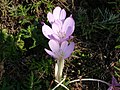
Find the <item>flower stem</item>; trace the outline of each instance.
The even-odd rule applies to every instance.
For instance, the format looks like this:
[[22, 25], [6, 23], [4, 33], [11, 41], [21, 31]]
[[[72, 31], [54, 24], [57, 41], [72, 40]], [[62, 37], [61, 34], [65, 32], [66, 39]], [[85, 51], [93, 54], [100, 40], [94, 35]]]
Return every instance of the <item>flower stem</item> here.
[[58, 68], [57, 73], [56, 80], [60, 82], [62, 77], [62, 74], [64, 66], [64, 60], [62, 59], [58, 60], [57, 61]]

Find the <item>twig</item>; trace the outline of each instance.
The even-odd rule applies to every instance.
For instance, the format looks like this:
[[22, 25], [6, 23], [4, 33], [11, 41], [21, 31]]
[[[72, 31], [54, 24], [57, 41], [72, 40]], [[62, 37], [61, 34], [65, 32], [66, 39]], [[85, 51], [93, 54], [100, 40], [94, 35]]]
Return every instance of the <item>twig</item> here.
[[64, 9], [65, 7], [70, 13], [70, 10], [65, 4], [61, 3], [63, 2], [60, 0], [57, 1], [62, 5], [63, 5]]
[[[93, 79], [90, 78], [86, 79], [81, 79], [81, 81], [95, 81], [103, 83], [109, 86], [110, 84], [102, 80], [97, 79]], [[68, 83], [72, 83], [80, 81], [80, 79], [75, 79], [77, 80], [73, 80]]]

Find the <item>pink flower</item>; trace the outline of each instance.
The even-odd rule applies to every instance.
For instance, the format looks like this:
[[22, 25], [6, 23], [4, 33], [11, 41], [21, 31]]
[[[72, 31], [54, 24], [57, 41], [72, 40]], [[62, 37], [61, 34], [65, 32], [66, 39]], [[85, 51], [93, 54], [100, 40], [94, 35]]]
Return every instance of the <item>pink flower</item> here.
[[120, 90], [120, 82], [119, 84], [113, 75], [112, 80], [112, 84], [110, 84], [109, 88], [106, 90]]
[[44, 23], [44, 25], [42, 27], [42, 32], [45, 37], [49, 39], [50, 39], [49, 43], [48, 43], [51, 50], [45, 49], [46, 52], [50, 55], [56, 59], [57, 59], [57, 63], [55, 65], [55, 76], [56, 80], [61, 81], [62, 74], [64, 66], [64, 59], [68, 58], [70, 56], [74, 49], [74, 42], [70, 42], [68, 45], [67, 39], [68, 40], [72, 38], [74, 37], [72, 36], [71, 36], [74, 31], [75, 27], [75, 23], [72, 17], [72, 14], [70, 17], [66, 18], [66, 12], [65, 10], [60, 8], [61, 7], [56, 7], [53, 11], [53, 15], [50, 11], [47, 15], [48, 20], [51, 24], [51, 27], [50, 27]]
[[60, 7], [57, 6], [53, 11], [53, 15], [50, 11], [47, 15], [48, 20], [51, 24], [57, 20], [59, 20], [64, 21], [64, 20], [66, 17], [66, 11], [65, 10], [60, 8]]
[[61, 20], [58, 20], [52, 24], [52, 28], [51, 29], [48, 25], [44, 24], [42, 27], [42, 31], [45, 37], [49, 39], [52, 39], [57, 41], [62, 42], [64, 41], [72, 38], [72, 36], [71, 36], [74, 31], [75, 27], [75, 23], [71, 15], [70, 17], [66, 18], [64, 22], [63, 21], [63, 24]]
[[55, 76], [56, 80], [60, 82], [61, 80], [63, 70], [64, 66], [64, 59], [68, 58], [70, 56], [74, 49], [74, 42], [70, 42], [70, 43], [69, 45], [67, 41], [62, 42], [61, 45], [58, 41], [52, 40], [49, 41], [49, 46], [51, 50], [51, 51], [47, 49], [45, 49], [46, 52], [57, 60], [57, 63], [55, 65]]
[[70, 42], [70, 43], [69, 45], [67, 41], [62, 42], [60, 46], [59, 42], [52, 40], [49, 41], [49, 46], [51, 50], [51, 51], [47, 49], [44, 50], [50, 55], [58, 60], [62, 60], [68, 58], [70, 56], [74, 49], [74, 42]]

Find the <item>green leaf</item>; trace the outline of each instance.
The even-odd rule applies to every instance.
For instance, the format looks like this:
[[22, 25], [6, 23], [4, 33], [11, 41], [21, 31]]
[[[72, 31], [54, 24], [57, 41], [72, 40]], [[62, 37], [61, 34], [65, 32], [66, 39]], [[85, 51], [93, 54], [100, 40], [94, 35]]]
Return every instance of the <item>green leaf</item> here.
[[17, 45], [21, 50], [25, 50], [23, 49], [24, 45], [24, 41], [20, 39], [17, 41]]
[[115, 69], [119, 71], [120, 71], [120, 68], [119, 68], [115, 66], [114, 67]]
[[120, 45], [115, 46], [116, 50], [117, 48], [120, 49]]

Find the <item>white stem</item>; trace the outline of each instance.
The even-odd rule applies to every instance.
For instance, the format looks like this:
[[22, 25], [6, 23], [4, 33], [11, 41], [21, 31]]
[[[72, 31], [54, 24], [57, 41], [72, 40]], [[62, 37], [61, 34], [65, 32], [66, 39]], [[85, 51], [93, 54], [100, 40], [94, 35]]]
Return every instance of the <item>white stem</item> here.
[[58, 74], [57, 76], [58, 70], [58, 63], [56, 63], [55, 66], [55, 75], [56, 81], [58, 78]]
[[[56, 70], [55, 75], [56, 73], [56, 81], [57, 79], [60, 83], [62, 76], [62, 74], [64, 66], [64, 60], [62, 59], [58, 60], [57, 61]], [[58, 66], [58, 70], [57, 68]]]

